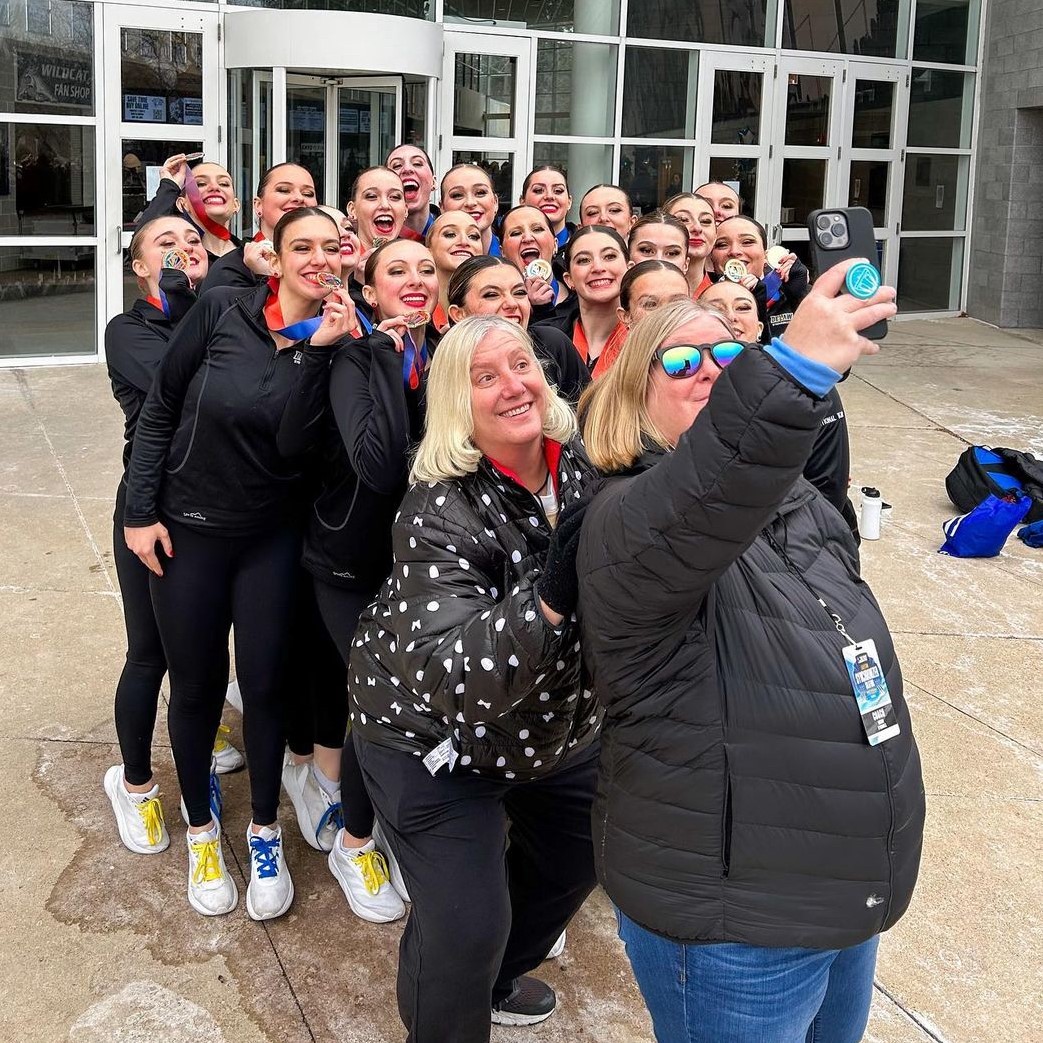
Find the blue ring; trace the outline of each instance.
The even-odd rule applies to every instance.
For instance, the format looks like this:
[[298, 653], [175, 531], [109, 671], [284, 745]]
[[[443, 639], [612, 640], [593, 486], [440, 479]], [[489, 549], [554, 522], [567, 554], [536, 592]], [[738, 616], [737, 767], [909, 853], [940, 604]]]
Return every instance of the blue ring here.
[[880, 274], [874, 266], [867, 262], [861, 262], [851, 267], [845, 275], [845, 286], [848, 293], [855, 298], [862, 300], [868, 300], [878, 291], [881, 285]]

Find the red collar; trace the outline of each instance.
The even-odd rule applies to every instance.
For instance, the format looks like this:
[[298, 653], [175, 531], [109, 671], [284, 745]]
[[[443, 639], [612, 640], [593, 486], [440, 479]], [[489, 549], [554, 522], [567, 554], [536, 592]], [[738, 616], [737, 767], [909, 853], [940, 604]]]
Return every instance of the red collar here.
[[703, 279], [692, 295], [692, 300], [697, 300], [707, 288], [713, 285], [713, 282], [708, 275], [704, 273]]
[[146, 298], [146, 302], [165, 315], [162, 302], [158, 297], [148, 296]]
[[444, 334], [450, 325], [446, 314], [440, 303], [437, 303], [432, 314], [431, 323], [440, 334]]
[[[545, 461], [552, 479], [555, 492], [557, 494], [559, 483], [559, 466], [562, 453], [562, 444], [544, 436], [542, 447]], [[490, 457], [486, 457], [495, 469], [521, 487], [525, 487], [519, 476], [509, 468]]]

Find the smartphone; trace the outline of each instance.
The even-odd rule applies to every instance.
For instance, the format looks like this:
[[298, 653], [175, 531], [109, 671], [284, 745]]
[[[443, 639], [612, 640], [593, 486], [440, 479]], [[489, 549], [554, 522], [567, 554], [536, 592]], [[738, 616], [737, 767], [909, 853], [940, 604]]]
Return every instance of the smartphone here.
[[[842, 261], [853, 258], [867, 258], [880, 277], [877, 246], [871, 212], [863, 207], [826, 208], [813, 211], [808, 218], [812, 262], [817, 274], [821, 274]], [[881, 340], [886, 336], [888, 329], [886, 320], [882, 320], [862, 331], [862, 336], [874, 340]]]

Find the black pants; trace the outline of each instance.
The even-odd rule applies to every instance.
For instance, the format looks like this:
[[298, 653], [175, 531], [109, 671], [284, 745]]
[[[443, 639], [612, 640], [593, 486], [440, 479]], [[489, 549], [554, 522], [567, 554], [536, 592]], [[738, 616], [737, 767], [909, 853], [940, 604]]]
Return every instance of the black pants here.
[[151, 750], [161, 684], [167, 665], [149, 591], [149, 569], [127, 548], [124, 536], [125, 484], [122, 480], [116, 494], [113, 530], [113, 555], [122, 597], [127, 643], [126, 660], [116, 689], [114, 711], [116, 729], [127, 782], [133, 785], [145, 785], [152, 777]]
[[398, 979], [398, 1006], [411, 1043], [487, 1043], [490, 1037], [490, 1007], [512, 993], [515, 978], [535, 968], [595, 885], [590, 816], [596, 777], [597, 750], [588, 750], [554, 774], [536, 782], [511, 783], [470, 775], [432, 777], [418, 758], [369, 743], [355, 735], [359, 756], [369, 791], [400, 864], [413, 903], [401, 943]]
[[[371, 600], [374, 592], [364, 593], [328, 584], [316, 579], [314, 583], [315, 597], [326, 633], [335, 644], [346, 670], [359, 617]], [[341, 734], [343, 744], [341, 762], [341, 795], [344, 825], [348, 834], [363, 840], [372, 834], [374, 819], [373, 806], [368, 795], [353, 742], [344, 738], [347, 728], [347, 694], [346, 683], [343, 689], [345, 716]]]
[[265, 826], [277, 820], [284, 742], [281, 698], [300, 543], [299, 534], [291, 527], [250, 535], [209, 535], [177, 523], [167, 522], [175, 557], [161, 557], [164, 577], [150, 576], [150, 589], [170, 675], [169, 729], [179, 783], [193, 827], [210, 822], [208, 783], [213, 740], [219, 724], [227, 685], [227, 648], [230, 628], [234, 626], [237, 677], [244, 704], [243, 725], [254, 823]]

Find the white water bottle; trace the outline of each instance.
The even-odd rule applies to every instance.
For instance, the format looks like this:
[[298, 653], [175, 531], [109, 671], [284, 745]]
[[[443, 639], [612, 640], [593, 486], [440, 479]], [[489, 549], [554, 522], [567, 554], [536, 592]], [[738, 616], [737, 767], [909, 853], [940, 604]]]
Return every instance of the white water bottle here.
[[879, 540], [881, 531], [880, 525], [881, 521], [882, 498], [878, 489], [870, 487], [863, 487], [859, 525], [859, 531], [862, 538], [868, 540]]

